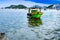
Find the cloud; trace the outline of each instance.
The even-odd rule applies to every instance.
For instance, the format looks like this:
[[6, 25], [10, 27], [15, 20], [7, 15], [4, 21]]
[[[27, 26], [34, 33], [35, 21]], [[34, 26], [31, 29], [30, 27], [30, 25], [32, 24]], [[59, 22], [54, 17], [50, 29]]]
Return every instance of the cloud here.
[[36, 5], [43, 6], [48, 6], [49, 4], [37, 3], [30, 1], [22, 1], [19, 3], [29, 7]]
[[0, 7], [3, 7], [11, 5], [16, 5], [21, 4], [26, 6], [29, 7], [36, 5], [45, 6], [50, 5], [48, 4], [38, 3], [30, 1], [22, 0], [14, 0], [16, 1], [10, 0], [9, 1], [5, 0], [7, 1], [2, 2], [4, 1], [0, 2]]

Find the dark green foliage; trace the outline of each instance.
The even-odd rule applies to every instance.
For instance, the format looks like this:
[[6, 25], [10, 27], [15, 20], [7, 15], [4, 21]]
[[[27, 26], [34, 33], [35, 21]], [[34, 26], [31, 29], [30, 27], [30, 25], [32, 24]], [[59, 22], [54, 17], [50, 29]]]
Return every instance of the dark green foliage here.
[[8, 7], [4, 7], [7, 8], [18, 9], [28, 8], [26, 6], [22, 5], [12, 5]]
[[53, 8], [54, 5], [49, 5], [51, 6], [45, 7], [48, 8]]

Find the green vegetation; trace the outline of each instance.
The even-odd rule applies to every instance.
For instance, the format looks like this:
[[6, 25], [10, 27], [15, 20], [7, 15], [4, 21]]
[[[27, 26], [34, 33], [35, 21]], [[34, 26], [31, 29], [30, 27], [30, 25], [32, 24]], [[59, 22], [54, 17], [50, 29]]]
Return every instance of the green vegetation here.
[[48, 5], [50, 6], [46, 7], [47, 8], [52, 9], [54, 5]]
[[22, 5], [12, 5], [8, 7], [4, 7], [7, 8], [18, 9], [28, 8], [26, 6]]

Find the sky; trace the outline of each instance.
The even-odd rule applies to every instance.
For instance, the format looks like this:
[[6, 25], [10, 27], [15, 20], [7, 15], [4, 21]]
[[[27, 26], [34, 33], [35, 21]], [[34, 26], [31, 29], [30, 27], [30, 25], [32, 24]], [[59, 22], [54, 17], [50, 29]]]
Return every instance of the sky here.
[[24, 5], [28, 7], [30, 7], [34, 5], [46, 6], [52, 4], [59, 4], [60, 2], [60, 0], [0, 0], [0, 7], [3, 7], [11, 5], [16, 5], [20, 4]]
[[35, 0], [27, 0], [25, 1], [30, 1], [38, 3], [50, 4], [56, 4], [60, 3], [60, 0], [37, 0], [39, 1]]

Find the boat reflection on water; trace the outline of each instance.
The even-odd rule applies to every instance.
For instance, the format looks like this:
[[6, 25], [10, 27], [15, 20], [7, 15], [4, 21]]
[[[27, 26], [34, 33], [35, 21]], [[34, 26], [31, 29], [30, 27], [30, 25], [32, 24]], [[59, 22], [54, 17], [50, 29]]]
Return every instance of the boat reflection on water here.
[[42, 25], [42, 20], [40, 18], [36, 19], [33, 19], [29, 18], [28, 21], [28, 26], [31, 27], [37, 27], [41, 25]]

